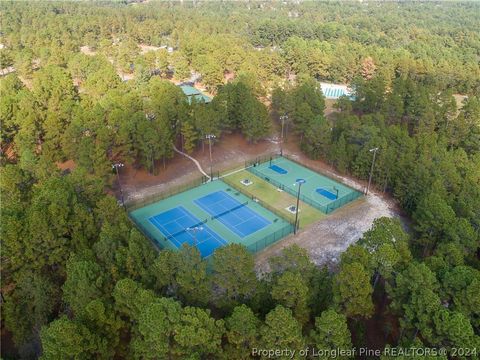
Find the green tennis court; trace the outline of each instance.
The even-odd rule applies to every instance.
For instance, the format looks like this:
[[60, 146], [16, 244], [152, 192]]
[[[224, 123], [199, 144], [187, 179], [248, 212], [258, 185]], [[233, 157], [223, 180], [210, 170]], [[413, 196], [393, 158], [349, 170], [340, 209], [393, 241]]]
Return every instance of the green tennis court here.
[[301, 200], [327, 214], [344, 205], [362, 196], [362, 193], [332, 179], [315, 172], [299, 164], [284, 157], [280, 156], [268, 161], [248, 167], [249, 171], [275, 186], [297, 197], [298, 189], [298, 180], [305, 180], [301, 187], [300, 198]]
[[237, 243], [245, 245], [252, 252], [257, 252], [293, 232], [293, 225], [281, 217], [266, 209], [259, 204], [220, 180], [216, 180], [193, 188], [165, 199], [132, 211], [129, 216], [146, 235], [160, 247], [174, 250], [180, 248], [184, 243], [197, 247], [204, 258], [209, 257], [216, 249], [229, 243]]

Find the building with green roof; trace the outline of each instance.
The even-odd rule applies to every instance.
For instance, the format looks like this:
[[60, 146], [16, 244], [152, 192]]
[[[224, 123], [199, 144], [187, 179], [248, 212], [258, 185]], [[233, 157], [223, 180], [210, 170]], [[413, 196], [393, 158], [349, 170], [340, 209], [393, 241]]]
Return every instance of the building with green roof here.
[[193, 97], [194, 99], [198, 101], [202, 101], [205, 103], [210, 103], [212, 99], [198, 90], [192, 86], [188, 85], [180, 85], [180, 87], [184, 93], [188, 98], [189, 103], [191, 103]]

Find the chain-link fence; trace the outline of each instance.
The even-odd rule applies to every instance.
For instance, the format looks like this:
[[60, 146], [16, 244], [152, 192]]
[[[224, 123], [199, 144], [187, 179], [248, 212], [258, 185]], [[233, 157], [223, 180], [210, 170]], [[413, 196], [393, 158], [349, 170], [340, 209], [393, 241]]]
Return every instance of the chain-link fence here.
[[247, 248], [250, 252], [255, 253], [261, 251], [270, 245], [271, 245], [283, 238], [292, 233], [294, 229], [294, 226], [287, 222], [285, 226], [270, 234], [258, 240], [254, 243], [247, 246]]
[[[351, 188], [351, 192], [333, 201], [326, 205], [322, 204], [311, 198], [303, 194], [300, 194], [300, 200], [313, 207], [321, 211], [326, 214], [328, 214], [340, 207], [362, 196], [363, 194]], [[298, 197], [298, 188], [293, 188], [265, 175], [261, 172], [256, 169], [256, 166], [250, 166], [247, 170], [259, 177], [279, 188], [289, 193], [293, 196]]]
[[136, 199], [128, 201], [125, 205], [128, 212], [141, 208], [145, 206], [167, 198], [185, 191], [203, 184], [207, 182], [209, 178], [202, 176], [194, 180], [176, 187], [170, 187], [166, 190], [147, 196], [145, 196], [140, 199]]
[[262, 163], [273, 160], [282, 156], [278, 153], [269, 153], [269, 154], [261, 156], [258, 157], [252, 160], [245, 161], [245, 167], [246, 169], [250, 167], [255, 166]]

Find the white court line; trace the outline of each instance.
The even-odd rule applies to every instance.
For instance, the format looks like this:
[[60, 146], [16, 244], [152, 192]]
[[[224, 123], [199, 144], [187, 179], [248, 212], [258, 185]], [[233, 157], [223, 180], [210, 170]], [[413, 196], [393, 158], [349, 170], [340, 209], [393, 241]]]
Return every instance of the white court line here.
[[[206, 224], [204, 228], [205, 230], [209, 236], [209, 237], [200, 242], [198, 242], [198, 237], [196, 240], [196, 236], [191, 234], [192, 233], [188, 232], [187, 233], [191, 239], [192, 239], [194, 244], [196, 243], [197, 250], [199, 245], [204, 243], [211, 239], [212, 239], [218, 242], [220, 239], [220, 243], [226, 245], [229, 243], [225, 240], [212, 229], [210, 229]], [[181, 208], [180, 208], [183, 213], [186, 214], [183, 216], [187, 216], [189, 217], [193, 216], [196, 218], [193, 214], [188, 213], [185, 209]], [[181, 248], [182, 244], [180, 244]], [[197, 219], [200, 221], [202, 220]]]
[[[171, 239], [175, 240], [175, 242], [171, 241], [177, 248], [179, 248], [178, 243], [174, 238], [175, 237], [168, 237], [172, 235], [169, 231], [165, 229], [163, 225], [156, 220], [154, 215], [154, 217], [149, 218], [150, 221], [155, 223], [158, 226], [155, 226], [156, 230], [160, 232], [163, 237], [168, 241], [173, 240]], [[166, 235], [167, 232], [170, 235]]]

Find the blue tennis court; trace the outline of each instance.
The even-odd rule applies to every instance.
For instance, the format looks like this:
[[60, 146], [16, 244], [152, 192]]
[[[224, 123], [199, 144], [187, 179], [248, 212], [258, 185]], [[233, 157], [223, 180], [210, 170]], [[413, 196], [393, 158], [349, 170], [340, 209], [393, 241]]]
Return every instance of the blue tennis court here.
[[288, 171], [279, 166], [274, 164], [275, 165], [271, 165], [269, 168], [274, 171], [278, 173], [279, 174], [287, 174], [288, 172]]
[[271, 224], [271, 222], [248, 207], [246, 203], [242, 203], [223, 191], [216, 191], [195, 200], [194, 201], [198, 206], [207, 212], [212, 216], [212, 220], [216, 219], [226, 226], [230, 230], [242, 238], [243, 238]]
[[317, 187], [316, 192], [325, 197], [329, 199], [329, 200], [333, 200], [337, 199], [337, 195], [336, 194], [329, 191], [323, 188], [318, 188]]
[[176, 248], [180, 248], [185, 243], [194, 246], [196, 245], [200, 252], [202, 257], [206, 257], [212, 254], [216, 248], [220, 247], [228, 243], [206, 225], [207, 220], [201, 221], [182, 206], [178, 206], [171, 209], [151, 217], [148, 219], [165, 237], [169, 241], [174, 244]]

